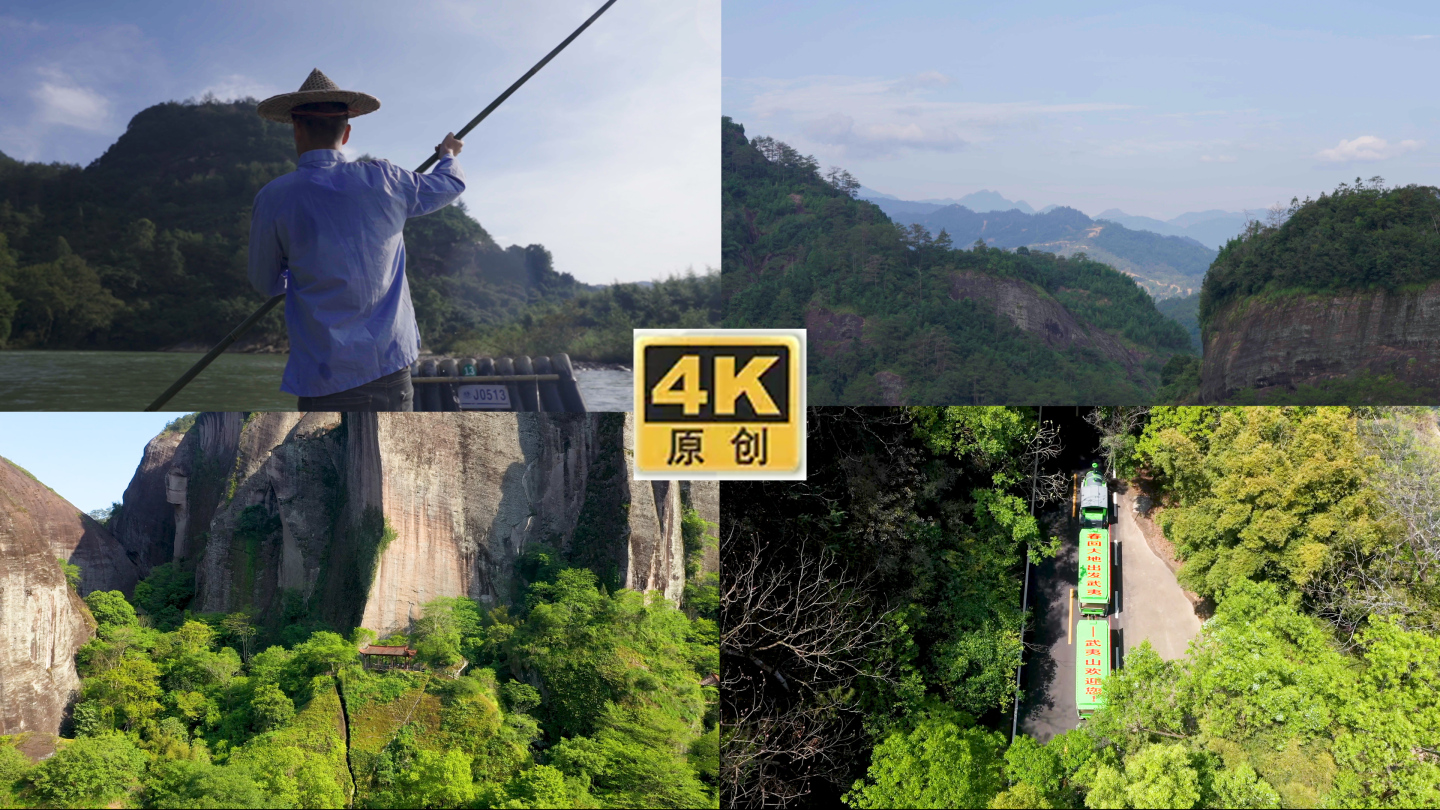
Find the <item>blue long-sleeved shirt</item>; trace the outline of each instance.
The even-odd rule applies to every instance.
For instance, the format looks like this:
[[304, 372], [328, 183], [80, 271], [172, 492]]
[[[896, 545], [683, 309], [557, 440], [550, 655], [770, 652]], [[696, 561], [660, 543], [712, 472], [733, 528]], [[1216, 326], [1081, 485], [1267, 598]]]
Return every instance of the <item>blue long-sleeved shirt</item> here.
[[404, 223], [410, 217], [428, 214], [454, 202], [465, 189], [464, 174], [452, 156], [441, 157], [430, 174], [416, 174], [384, 161], [346, 162], [338, 150], [309, 150], [299, 157], [297, 169], [270, 182], [256, 196], [252, 217], [249, 251], [249, 280], [264, 295], [287, 293], [285, 309], [290, 351], [280, 390], [297, 396], [318, 397], [350, 389], [409, 366], [418, 356], [420, 339], [405, 273]]

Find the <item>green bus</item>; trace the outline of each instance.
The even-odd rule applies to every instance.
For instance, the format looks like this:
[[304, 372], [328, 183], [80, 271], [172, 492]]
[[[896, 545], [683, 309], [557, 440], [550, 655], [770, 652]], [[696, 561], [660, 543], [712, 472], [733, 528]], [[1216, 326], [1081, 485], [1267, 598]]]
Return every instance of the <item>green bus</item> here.
[[1083, 720], [1104, 704], [1101, 689], [1102, 681], [1110, 672], [1111, 637], [1108, 620], [1081, 619], [1077, 623], [1076, 637], [1077, 641], [1076, 670], [1076, 698], [1078, 715]]
[[1082, 616], [1104, 617], [1108, 612], [1111, 590], [1111, 545], [1108, 527], [1095, 526], [1087, 527], [1082, 526], [1079, 535], [1079, 599]]
[[1082, 526], [1102, 526], [1110, 524], [1110, 500], [1108, 486], [1096, 463], [1092, 463], [1092, 467], [1081, 480], [1080, 489], [1080, 517]]

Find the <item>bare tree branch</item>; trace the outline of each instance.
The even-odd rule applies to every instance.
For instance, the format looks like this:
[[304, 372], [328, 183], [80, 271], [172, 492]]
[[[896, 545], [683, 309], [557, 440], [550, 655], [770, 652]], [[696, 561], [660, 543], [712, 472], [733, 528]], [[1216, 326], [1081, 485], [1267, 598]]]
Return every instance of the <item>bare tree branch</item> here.
[[839, 566], [829, 549], [813, 548], [802, 539], [782, 551], [755, 535], [739, 536], [732, 530], [724, 543], [723, 564], [726, 575], [721, 594], [722, 793], [728, 806], [783, 806], [809, 793], [811, 778], [842, 774], [859, 746], [864, 744], [863, 719], [844, 695], [859, 678], [893, 680], [883, 656], [887, 613], [872, 608], [863, 588], [863, 578]]
[[1347, 645], [1355, 645], [1355, 635], [1370, 616], [1395, 616], [1407, 629], [1440, 629], [1440, 521], [1440, 452], [1432, 416], [1391, 408], [1359, 421], [1358, 430], [1371, 464], [1367, 472], [1368, 486], [1374, 493], [1385, 521], [1379, 540], [1343, 536], [1325, 570], [1305, 590], [1318, 615], [1337, 628]]

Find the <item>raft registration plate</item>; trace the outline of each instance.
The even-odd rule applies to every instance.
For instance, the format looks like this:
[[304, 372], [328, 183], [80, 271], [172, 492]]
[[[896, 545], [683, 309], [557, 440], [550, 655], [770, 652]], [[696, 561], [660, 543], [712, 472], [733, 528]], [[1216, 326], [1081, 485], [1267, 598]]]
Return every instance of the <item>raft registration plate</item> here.
[[464, 410], [483, 409], [511, 410], [511, 402], [507, 386], [503, 385], [462, 385], [458, 387], [459, 399], [459, 407]]
[[634, 335], [636, 479], [805, 479], [805, 329], [712, 330], [635, 330]]

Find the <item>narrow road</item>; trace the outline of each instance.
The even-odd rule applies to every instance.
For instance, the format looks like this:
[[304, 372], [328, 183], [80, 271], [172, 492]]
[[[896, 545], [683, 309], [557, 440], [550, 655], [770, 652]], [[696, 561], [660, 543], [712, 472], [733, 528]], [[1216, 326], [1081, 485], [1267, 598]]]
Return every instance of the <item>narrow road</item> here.
[[1078, 604], [1074, 616], [1070, 609], [1070, 594], [1078, 579], [1078, 522], [1070, 520], [1062, 531], [1064, 540], [1055, 558], [1046, 560], [1031, 570], [1031, 603], [1034, 614], [1033, 631], [1027, 635], [1028, 652], [1025, 663], [1024, 680], [1025, 692], [1021, 704], [1020, 731], [1042, 742], [1075, 727], [1078, 722], [1075, 698], [1075, 647], [1069, 635], [1078, 614]]
[[[1028, 635], [1019, 730], [1042, 742], [1079, 725], [1075, 700], [1075, 648], [1072, 631], [1078, 616], [1078, 602], [1071, 611], [1070, 596], [1078, 578], [1078, 521], [1071, 519], [1063, 529], [1065, 541], [1056, 557], [1031, 569], [1031, 603], [1034, 613], [1033, 630]], [[1112, 528], [1116, 556], [1112, 579], [1118, 594], [1111, 608], [1110, 625], [1117, 633], [1124, 654], [1147, 639], [1163, 659], [1171, 660], [1184, 657], [1190, 640], [1199, 633], [1201, 623], [1167, 565], [1151, 550], [1134, 518], [1132, 494], [1116, 495], [1118, 521]]]
[[1115, 535], [1121, 542], [1122, 568], [1125, 574], [1120, 627], [1124, 630], [1124, 642], [1127, 652], [1147, 639], [1162, 659], [1173, 660], [1185, 657], [1190, 640], [1199, 633], [1201, 625], [1193, 606], [1164, 562], [1151, 550], [1135, 520], [1134, 511], [1134, 496], [1133, 492], [1117, 496], [1119, 521]]

